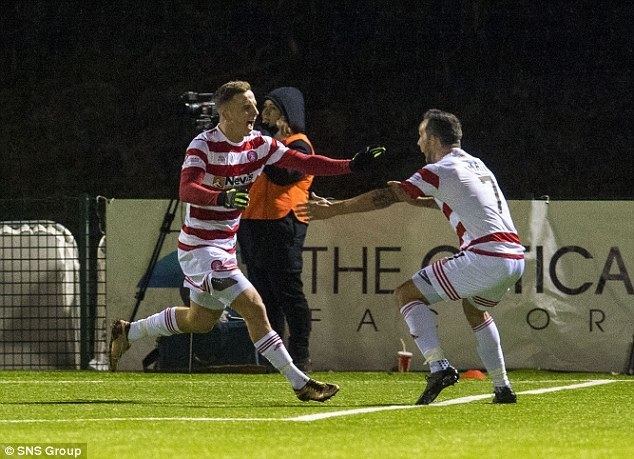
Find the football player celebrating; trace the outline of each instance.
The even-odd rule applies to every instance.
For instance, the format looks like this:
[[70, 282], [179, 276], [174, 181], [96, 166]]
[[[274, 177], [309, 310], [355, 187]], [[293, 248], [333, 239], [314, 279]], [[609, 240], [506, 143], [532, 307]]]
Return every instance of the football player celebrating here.
[[458, 237], [461, 251], [453, 256], [435, 262], [419, 271], [394, 290], [399, 309], [431, 372], [417, 404], [430, 404], [445, 387], [455, 384], [459, 378], [459, 373], [449, 362], [443, 353], [438, 336], [436, 315], [429, 309], [431, 305], [443, 301], [461, 301], [464, 313], [476, 336], [478, 353], [494, 385], [494, 403], [516, 403], [516, 397], [508, 379], [498, 331], [490, 311], [522, 275], [524, 268], [524, 249], [520, 242], [505, 199], [494, 175], [481, 160], [461, 149], [462, 127], [457, 117], [449, 113], [434, 109], [426, 112], [419, 126], [418, 145], [428, 164], [403, 182], [388, 182], [387, 187], [369, 192], [347, 200], [332, 202], [318, 197], [302, 208], [313, 220], [329, 218], [341, 214], [384, 208], [396, 202], [406, 202], [419, 206], [441, 209]]
[[338, 175], [369, 170], [377, 157], [385, 151], [384, 147], [366, 148], [354, 156], [352, 160], [336, 160], [318, 155], [307, 155], [288, 148], [280, 142], [253, 129], [258, 112], [255, 97], [248, 82], [232, 81], [223, 85], [215, 92], [214, 99], [220, 118], [219, 124], [194, 138], [187, 149], [181, 172], [179, 194], [180, 200], [187, 204], [185, 219], [178, 240], [178, 259], [185, 276], [184, 285], [190, 289], [190, 307], [173, 307], [132, 323], [122, 320], [115, 321], [112, 327], [110, 349], [110, 370], [115, 371], [121, 357], [134, 341], [147, 337], [155, 337], [181, 333], [203, 333], [210, 332], [225, 307], [230, 307], [243, 317], [256, 350], [288, 379], [300, 401], [326, 401], [337, 393], [339, 386], [313, 380], [295, 366], [278, 333], [271, 329], [261, 297], [238, 267], [236, 256], [236, 236], [242, 212], [249, 204], [248, 189], [265, 167], [272, 164], [314, 175]]

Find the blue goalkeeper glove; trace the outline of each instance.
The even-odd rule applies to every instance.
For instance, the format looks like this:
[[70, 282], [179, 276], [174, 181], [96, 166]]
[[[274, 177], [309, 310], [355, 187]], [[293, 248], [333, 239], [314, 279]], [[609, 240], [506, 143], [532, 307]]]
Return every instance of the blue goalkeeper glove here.
[[227, 190], [220, 193], [217, 200], [217, 205], [222, 206], [226, 208], [244, 210], [248, 206], [250, 197], [249, 199], [248, 191], [241, 190], [234, 188]]
[[355, 154], [350, 163], [350, 167], [351, 171], [355, 173], [364, 172], [371, 170], [373, 164], [378, 158], [381, 155], [386, 151], [385, 147], [381, 146], [377, 146], [373, 147], [366, 146], [365, 149], [360, 151]]

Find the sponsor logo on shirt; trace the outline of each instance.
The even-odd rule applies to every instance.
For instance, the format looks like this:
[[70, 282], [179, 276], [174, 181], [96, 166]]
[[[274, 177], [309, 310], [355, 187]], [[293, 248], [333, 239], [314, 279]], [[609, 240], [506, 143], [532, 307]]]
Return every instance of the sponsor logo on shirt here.
[[249, 184], [254, 181], [254, 173], [242, 174], [244, 175], [230, 177], [226, 177], [226, 185], [231, 186], [240, 186]]
[[211, 184], [213, 187], [221, 189], [236, 186], [243, 186], [248, 185], [254, 181], [255, 179], [254, 173], [243, 174], [243, 175], [227, 177], [219, 176], [213, 176]]

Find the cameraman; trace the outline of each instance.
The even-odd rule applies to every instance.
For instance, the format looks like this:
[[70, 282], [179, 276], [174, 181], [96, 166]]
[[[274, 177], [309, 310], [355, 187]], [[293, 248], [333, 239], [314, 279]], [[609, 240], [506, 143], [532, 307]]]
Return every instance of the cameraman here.
[[[310, 370], [309, 338], [311, 327], [311, 312], [304, 294], [301, 276], [303, 263], [302, 252], [308, 226], [306, 217], [298, 217], [293, 210], [298, 204], [307, 201], [313, 177], [298, 171], [288, 170], [269, 164], [254, 183], [250, 191], [250, 202], [243, 214], [238, 236], [242, 258], [246, 266], [249, 279], [262, 296], [272, 328], [283, 338], [288, 323], [288, 350], [297, 367], [304, 371]], [[266, 95], [262, 112], [262, 130], [268, 133], [288, 147], [306, 154], [314, 154], [313, 148], [305, 133], [305, 115], [303, 94], [295, 87], [279, 87]]]

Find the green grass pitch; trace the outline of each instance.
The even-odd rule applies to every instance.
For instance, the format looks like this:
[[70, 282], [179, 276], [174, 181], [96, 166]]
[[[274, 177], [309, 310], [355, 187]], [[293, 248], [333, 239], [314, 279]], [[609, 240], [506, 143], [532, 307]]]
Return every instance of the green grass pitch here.
[[490, 381], [463, 380], [442, 392], [434, 405], [412, 408], [424, 384], [424, 373], [315, 373], [314, 378], [339, 383], [343, 389], [328, 403], [302, 403], [296, 399], [285, 379], [281, 375], [104, 373], [100, 372], [38, 372], [0, 371], [0, 457], [19, 457], [6, 455], [5, 447], [28, 443], [87, 443], [89, 458], [173, 458], [177, 457], [314, 458], [444, 458], [457, 457], [492, 458], [634, 458], [634, 378], [622, 375], [525, 371], [511, 371], [510, 376], [518, 396], [518, 405], [492, 405]]

